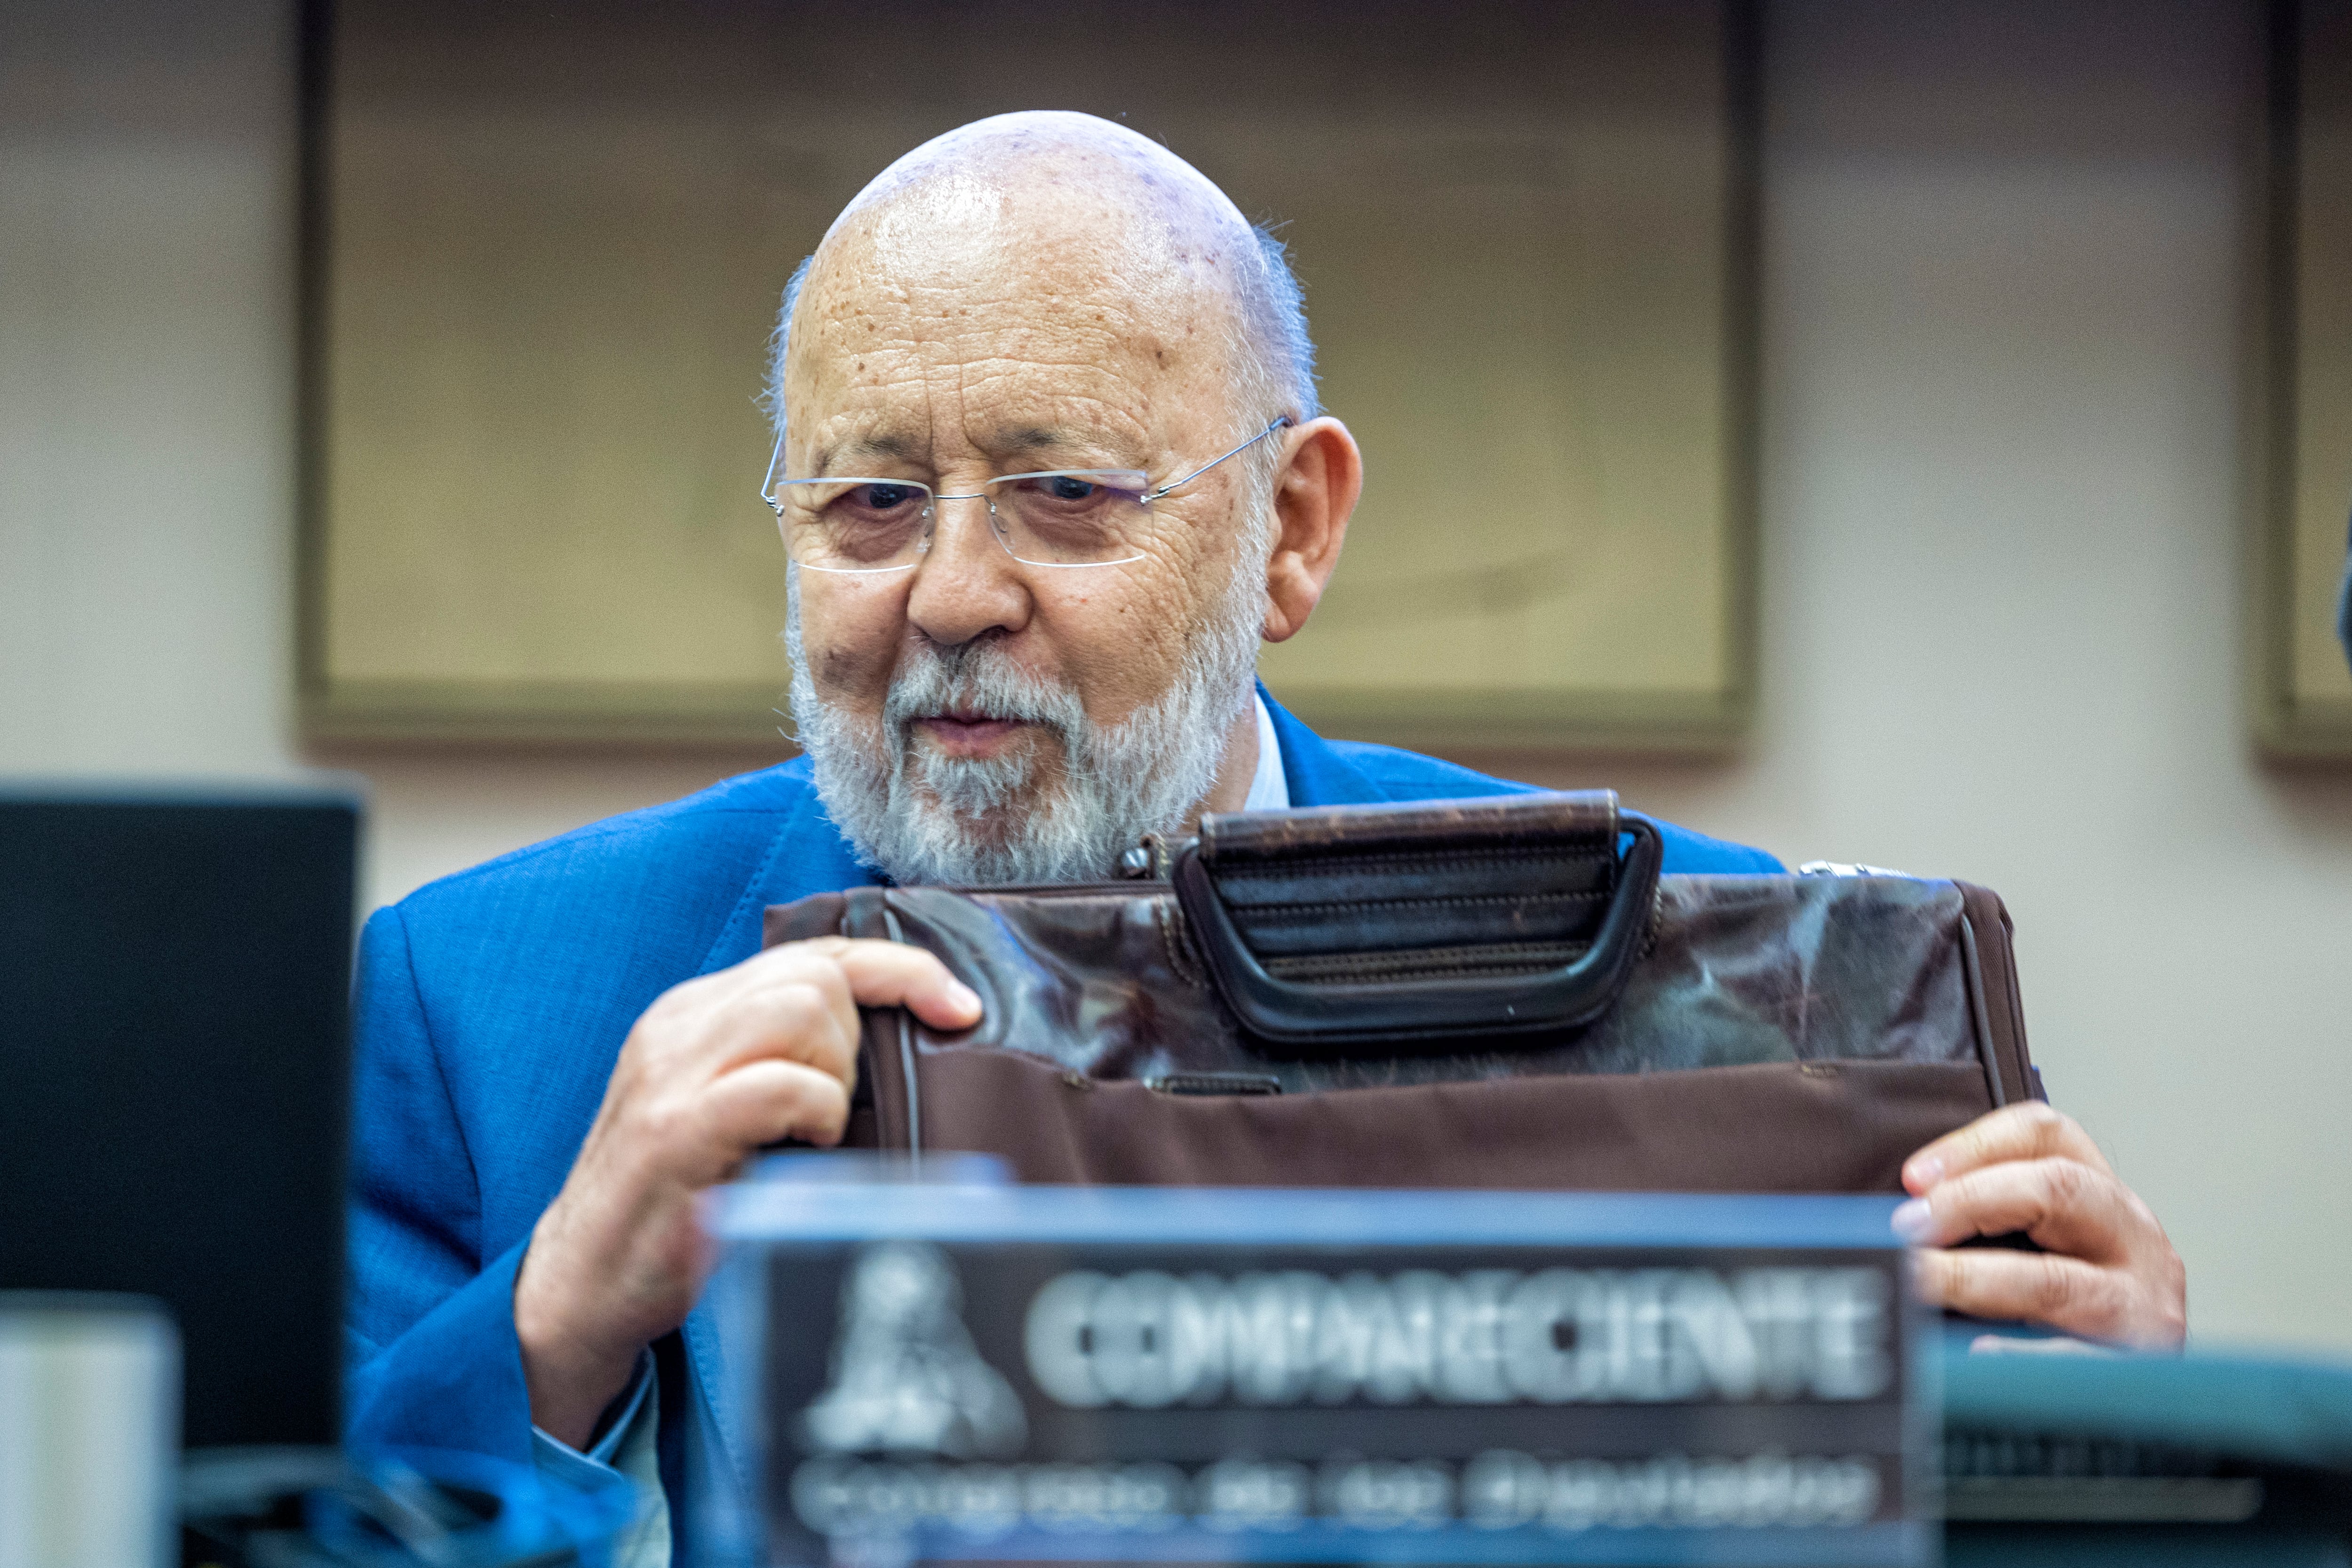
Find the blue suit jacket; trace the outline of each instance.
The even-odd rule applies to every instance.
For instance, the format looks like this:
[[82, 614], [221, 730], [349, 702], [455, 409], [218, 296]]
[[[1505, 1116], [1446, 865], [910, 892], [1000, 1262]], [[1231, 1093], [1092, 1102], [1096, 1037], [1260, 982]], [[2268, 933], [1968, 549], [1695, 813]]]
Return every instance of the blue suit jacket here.
[[[597, 1110], [620, 1047], [637, 1016], [670, 985], [741, 962], [759, 950], [764, 907], [875, 880], [819, 806], [804, 759], [724, 782], [679, 802], [602, 822], [430, 885], [367, 921], [358, 969], [353, 1195], [350, 1234], [348, 1436], [354, 1446], [408, 1445], [468, 1450], [530, 1464], [534, 1446], [510, 1304], [515, 1274], [534, 1223], [559, 1191]], [[1306, 805], [1469, 796], [1525, 790], [1445, 763], [1380, 746], [1322, 742], [1269, 700], [1292, 803]], [[713, 1464], [741, 1477], [715, 1331], [698, 1309], [661, 1367], [663, 1476], [675, 1499], [690, 1470]], [[1776, 872], [1772, 857], [1664, 826], [1666, 871]]]
[[2352, 660], [2352, 538], [2347, 538], [2347, 554], [2344, 574], [2340, 584], [2336, 617], [2337, 632], [2348, 660]]

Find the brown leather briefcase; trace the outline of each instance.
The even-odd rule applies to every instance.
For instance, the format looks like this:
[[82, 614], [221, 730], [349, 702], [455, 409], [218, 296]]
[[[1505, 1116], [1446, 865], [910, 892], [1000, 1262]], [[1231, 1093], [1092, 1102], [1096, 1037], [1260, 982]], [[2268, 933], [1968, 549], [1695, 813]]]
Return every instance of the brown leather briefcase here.
[[981, 1025], [940, 1035], [898, 1008], [867, 1012], [851, 1145], [914, 1152], [972, 1151], [1002, 1155], [1025, 1181], [1063, 1183], [1896, 1193], [1904, 1157], [1982, 1112], [2033, 1094], [2006, 912], [1991, 891], [1965, 884], [1880, 875], [1662, 875], [1658, 829], [1606, 791], [1204, 816], [1198, 839], [1131, 852], [1132, 881], [1013, 889], [859, 888], [768, 910], [769, 944], [835, 932], [915, 943], [938, 954], [984, 1002]]

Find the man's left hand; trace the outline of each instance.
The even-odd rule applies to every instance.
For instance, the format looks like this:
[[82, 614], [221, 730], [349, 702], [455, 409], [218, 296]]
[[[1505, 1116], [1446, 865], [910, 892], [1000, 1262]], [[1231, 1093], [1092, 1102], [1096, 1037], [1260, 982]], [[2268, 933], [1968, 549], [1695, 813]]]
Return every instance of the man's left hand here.
[[[2148, 1206], [2116, 1177], [2105, 1157], [2076, 1122], [2041, 1101], [2029, 1101], [1993, 1111], [1919, 1150], [1904, 1164], [1903, 1182], [1913, 1197], [1895, 1213], [1895, 1230], [1916, 1247], [1915, 1279], [1927, 1302], [1986, 1319], [2033, 1321], [2080, 1338], [2137, 1348], [2177, 1349], [2185, 1338], [2186, 1289], [2183, 1264]], [[1953, 1249], [1957, 1241], [2021, 1232], [2044, 1250], [2038, 1253], [1998, 1247]]]

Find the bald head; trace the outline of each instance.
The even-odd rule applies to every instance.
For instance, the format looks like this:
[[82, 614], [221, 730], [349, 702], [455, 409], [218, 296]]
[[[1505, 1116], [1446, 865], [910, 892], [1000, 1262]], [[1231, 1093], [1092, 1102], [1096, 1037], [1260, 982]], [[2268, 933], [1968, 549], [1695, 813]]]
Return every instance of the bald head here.
[[1220, 385], [1234, 401], [1235, 427], [1284, 413], [1301, 422], [1317, 413], [1312, 354], [1297, 286], [1278, 240], [1248, 222], [1219, 187], [1165, 147], [1113, 122], [1069, 111], [1034, 111], [987, 118], [937, 137], [891, 164], [849, 204], [787, 288], [771, 371], [772, 409], [781, 429], [792, 394], [796, 352], [803, 378], [814, 361], [859, 353], [891, 309], [990, 314], [1009, 323], [1038, 308], [1096, 325], [1074, 339], [1123, 338], [1185, 384]]

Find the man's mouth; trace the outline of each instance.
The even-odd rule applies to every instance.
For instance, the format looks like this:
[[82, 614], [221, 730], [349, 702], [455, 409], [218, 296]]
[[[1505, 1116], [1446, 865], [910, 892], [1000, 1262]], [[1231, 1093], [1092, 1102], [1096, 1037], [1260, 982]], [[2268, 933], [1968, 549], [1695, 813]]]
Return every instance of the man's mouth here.
[[910, 727], [947, 756], [964, 758], [984, 758], [998, 754], [1015, 742], [1020, 731], [1028, 727], [1027, 721], [975, 711], [954, 711], [919, 716], [911, 721]]

